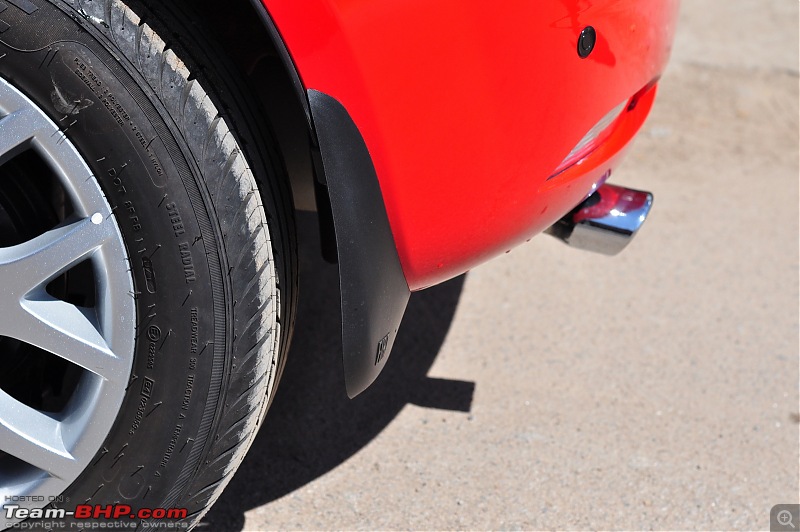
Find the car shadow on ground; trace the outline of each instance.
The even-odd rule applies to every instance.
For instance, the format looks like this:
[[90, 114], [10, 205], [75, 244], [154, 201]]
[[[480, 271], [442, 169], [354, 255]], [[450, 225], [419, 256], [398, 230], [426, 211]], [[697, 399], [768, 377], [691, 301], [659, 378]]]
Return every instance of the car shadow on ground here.
[[201, 523], [200, 529], [228, 532], [240, 532], [244, 526], [244, 512], [268, 503], [288, 494], [330, 471], [357, 452], [379, 434], [407, 404], [466, 412], [470, 410], [475, 383], [428, 378], [427, 374], [444, 341], [454, 316], [464, 283], [464, 276], [412, 296], [390, 359], [381, 375], [372, 387], [353, 400], [348, 399], [345, 392], [340, 345], [340, 315], [338, 296], [338, 269], [320, 259], [315, 219], [310, 214], [299, 217], [301, 294], [295, 333], [286, 368], [274, 402], [261, 430], [242, 465], [218, 501]]

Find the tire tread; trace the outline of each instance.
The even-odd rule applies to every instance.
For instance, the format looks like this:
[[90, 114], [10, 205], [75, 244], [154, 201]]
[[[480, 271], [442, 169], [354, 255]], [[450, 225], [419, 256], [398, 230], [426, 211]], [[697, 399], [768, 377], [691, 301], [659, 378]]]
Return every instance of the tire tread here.
[[[197, 52], [191, 59], [197, 63], [197, 78], [182, 59], [186, 50], [174, 51], [145, 20], [154, 11], [177, 20], [179, 6], [156, 6], [134, 0], [125, 3], [120, 0], [66, 0], [78, 11], [85, 14], [141, 74], [174, 121], [198, 164], [219, 222], [226, 256], [233, 266], [227, 273], [232, 292], [233, 336], [230, 340], [230, 363], [220, 395], [215, 425], [209, 434], [207, 447], [186, 486], [172, 505], [188, 506], [190, 526], [195, 526], [224, 489], [249, 448], [264, 417], [283, 364], [282, 360], [293, 321], [292, 295], [282, 297], [278, 290], [278, 268], [284, 270], [289, 283], [280, 290], [295, 290], [296, 284], [293, 231], [286, 219], [291, 213], [288, 190], [278, 177], [283, 168], [276, 166], [274, 153], [267, 153], [255, 143], [242, 144], [232, 130], [234, 125], [249, 139], [263, 139], [267, 131], [251, 118], [253, 102], [243, 87], [225, 72], [220, 75], [226, 85], [223, 90], [243, 97], [227, 99], [233, 112], [222, 114], [215, 103], [198, 78], [207, 72], [206, 67], [225, 62], [209, 46], [205, 46], [189, 27], [179, 24], [170, 27], [172, 39]], [[274, 244], [266, 208], [272, 212], [271, 218], [280, 220], [278, 240], [288, 244], [285, 249]], [[251, 159], [264, 168], [260, 173], [270, 178], [268, 183], [260, 183], [244, 157], [249, 148]], [[236, 398], [227, 405], [227, 398]]]

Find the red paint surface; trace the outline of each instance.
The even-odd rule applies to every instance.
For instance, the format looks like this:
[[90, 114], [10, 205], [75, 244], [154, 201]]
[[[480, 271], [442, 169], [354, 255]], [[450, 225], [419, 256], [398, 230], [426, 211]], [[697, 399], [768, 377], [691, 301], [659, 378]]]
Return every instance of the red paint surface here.
[[[340, 101], [351, 115], [364, 138], [374, 162], [403, 268], [412, 290], [442, 282], [518, 244], [552, 224], [584, 198], [600, 178], [614, 167], [649, 111], [655, 91], [649, 91], [635, 108], [619, 119], [611, 136], [584, 160], [549, 180], [555, 169], [592, 126], [615, 106], [630, 98], [662, 73], [673, 37], [678, 0], [563, 0], [559, 1], [507, 0], [492, 3], [460, 0], [263, 0], [287, 45], [306, 88], [325, 92]], [[589, 24], [599, 33], [596, 48], [586, 60], [576, 53], [579, 32]]]

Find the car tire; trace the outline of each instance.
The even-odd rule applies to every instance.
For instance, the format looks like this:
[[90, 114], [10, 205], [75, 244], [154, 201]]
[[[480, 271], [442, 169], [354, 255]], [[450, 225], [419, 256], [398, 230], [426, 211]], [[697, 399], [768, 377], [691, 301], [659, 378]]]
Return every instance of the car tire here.
[[[56, 332], [91, 345], [82, 331], [91, 323], [114, 364], [97, 363], [98, 348], [81, 358], [62, 345], [25, 330], [0, 324], [0, 364], [15, 369], [0, 373], [0, 499], [25, 507], [74, 509], [76, 505], [126, 505], [132, 512], [122, 517], [144, 529], [151, 523], [139, 509], [186, 509], [186, 516], [176, 513], [183, 526], [195, 526], [227, 484], [249, 448], [270, 403], [284, 364], [294, 319], [297, 280], [295, 231], [287, 178], [262, 112], [234, 68], [200, 29], [186, 23], [186, 2], [142, 2], [135, 0], [8, 0], [0, 3], [0, 229], [10, 240], [0, 244], [0, 309], [32, 306], [39, 299], [79, 316]], [[64, 263], [22, 286], [13, 264], [37, 265], [34, 258], [19, 259], [21, 250], [58, 237], [63, 249], [79, 247], [78, 231], [94, 231], [105, 227], [105, 240], [87, 243], [85, 252], [62, 253]], [[63, 431], [58, 452], [36, 439], [37, 424], [9, 413], [16, 408]], [[22, 133], [22, 142], [4, 143], [15, 123], [9, 118], [22, 108], [41, 128]], [[18, 423], [16, 440], [3, 439], [4, 427]], [[3, 167], [11, 174], [31, 177], [3, 182]], [[0, 528], [18, 522], [0, 517]]]

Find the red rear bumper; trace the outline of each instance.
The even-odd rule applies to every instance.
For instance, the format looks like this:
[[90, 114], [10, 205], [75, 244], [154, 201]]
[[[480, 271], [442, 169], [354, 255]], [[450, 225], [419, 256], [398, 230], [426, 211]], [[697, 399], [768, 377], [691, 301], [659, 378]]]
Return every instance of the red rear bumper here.
[[[677, 12], [678, 0], [618, 0], [539, 2], [512, 0], [490, 4], [455, 0], [389, 2], [366, 0], [264, 0], [295, 62], [305, 87], [330, 94], [344, 105], [361, 132], [375, 166], [405, 277], [411, 289], [420, 289], [453, 277], [544, 230], [576, 205], [613, 169], [652, 106], [655, 89], [642, 94], [637, 104], [616, 121], [611, 135], [585, 159], [550, 178], [586, 133], [611, 109], [634, 96], [660, 76], [669, 54]], [[594, 51], [584, 60], [577, 53], [579, 33], [591, 24], [599, 36]]]

